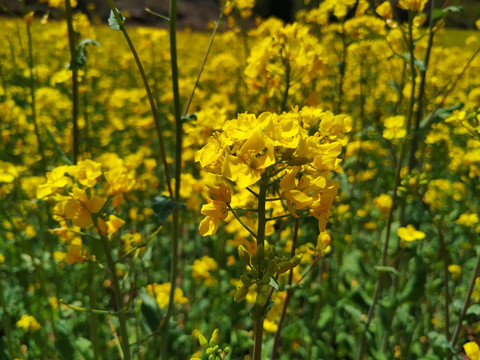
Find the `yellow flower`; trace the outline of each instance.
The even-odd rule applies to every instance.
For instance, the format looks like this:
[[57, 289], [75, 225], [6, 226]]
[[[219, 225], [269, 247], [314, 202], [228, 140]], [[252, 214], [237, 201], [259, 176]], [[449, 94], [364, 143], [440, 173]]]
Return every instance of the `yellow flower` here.
[[414, 226], [412, 225], [407, 225], [407, 227], [400, 227], [397, 231], [397, 235], [403, 240], [407, 242], [413, 242], [417, 240], [420, 240], [425, 238], [426, 234], [420, 231], [416, 230]]
[[408, 10], [409, 10], [416, 12], [422, 12], [428, 0], [399, 0], [398, 6], [403, 9]]
[[69, 166], [65, 166], [61, 166], [54, 169], [46, 174], [47, 178], [47, 183], [43, 184], [38, 187], [37, 194], [37, 198], [41, 199], [64, 188], [67, 185], [71, 184], [71, 180], [65, 176], [64, 176]]
[[0, 253], [0, 264], [1, 264], [5, 263], [5, 259], [4, 255]]
[[65, 259], [64, 259], [67, 264], [82, 263], [86, 260], [86, 248], [82, 253], [82, 241], [80, 237], [74, 237], [68, 246], [67, 251], [65, 255]]
[[385, 1], [379, 5], [376, 9], [376, 13], [386, 20], [391, 20], [393, 17], [393, 12], [389, 1]]
[[475, 213], [464, 213], [460, 215], [460, 217], [456, 220], [456, 224], [461, 225], [467, 227], [472, 227], [478, 223], [479, 222], [479, 218], [477, 214]]
[[392, 199], [389, 195], [385, 194], [382, 194], [377, 197], [373, 199], [373, 204], [378, 208], [380, 212], [384, 215], [388, 214], [391, 208], [393, 203]]
[[451, 274], [452, 275], [452, 279], [455, 280], [459, 278], [461, 276], [462, 272], [462, 266], [453, 264], [448, 266], [448, 270]]
[[126, 222], [122, 219], [110, 213], [108, 221], [104, 221], [103, 219], [99, 217], [98, 220], [98, 228], [102, 235], [106, 236], [110, 239], [112, 238], [125, 223]]
[[31, 332], [35, 332], [41, 328], [41, 326], [33, 316], [25, 314], [23, 314], [20, 319], [16, 322], [17, 327], [22, 328]]
[[406, 135], [406, 130], [404, 127], [405, 122], [405, 118], [402, 114], [397, 116], [389, 117], [384, 121], [385, 128], [383, 132], [383, 137], [390, 140], [397, 139], [403, 139]]
[[480, 349], [477, 343], [475, 342], [469, 342], [465, 344], [464, 344], [463, 348], [464, 348], [466, 354], [470, 360], [480, 360]]
[[78, 181], [82, 185], [86, 187], [94, 187], [97, 183], [98, 179], [102, 174], [101, 168], [102, 166], [101, 164], [88, 159], [79, 161], [77, 165], [70, 166], [68, 169], [68, 173]]
[[[169, 295], [171, 287], [171, 282], [160, 284], [155, 283], [147, 285], [146, 289], [155, 299], [161, 309], [165, 309], [169, 302]], [[180, 288], [176, 287], [174, 294], [174, 304], [184, 304], [188, 303], [188, 298], [184, 297], [183, 292]]]

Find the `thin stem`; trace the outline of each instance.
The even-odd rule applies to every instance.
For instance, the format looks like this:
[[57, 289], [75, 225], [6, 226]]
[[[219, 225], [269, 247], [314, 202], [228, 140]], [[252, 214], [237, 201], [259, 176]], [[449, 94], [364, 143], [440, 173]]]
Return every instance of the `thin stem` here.
[[43, 144], [41, 139], [40, 132], [37, 120], [36, 111], [35, 89], [34, 72], [33, 46], [30, 26], [27, 22], [26, 28], [27, 26], [28, 48], [29, 55], [28, 58], [28, 63], [30, 75], [30, 88], [31, 102], [32, 120], [34, 127], [34, 131], [37, 139], [39, 152], [41, 156], [42, 164], [44, 169], [46, 169], [47, 162], [45, 156]]
[[[178, 80], [179, 75], [177, 61], [176, 29], [177, 11], [177, 0], [170, 0], [170, 19], [169, 24], [170, 46], [172, 81], [172, 89], [174, 97], [175, 134], [175, 189], [174, 200], [178, 202], [180, 201], [182, 151], [183, 132], [180, 105], [180, 98]], [[167, 360], [168, 356], [168, 334], [169, 318], [173, 315], [174, 307], [174, 296], [176, 287], [176, 283], [178, 275], [178, 249], [180, 230], [181, 225], [180, 208], [178, 207], [174, 210], [173, 217], [173, 224], [172, 245], [171, 249], [172, 255], [172, 259], [170, 277], [171, 286], [169, 296], [169, 301], [165, 317], [166, 331], [162, 337], [162, 359]]]
[[[268, 182], [268, 178], [265, 173], [260, 181], [260, 185], [258, 199], [258, 217], [257, 224], [258, 222], [257, 231], [257, 246], [264, 246], [265, 238], [266, 215], [265, 202], [267, 190]], [[261, 360], [262, 347], [263, 331], [263, 325], [264, 319], [263, 314], [266, 306], [261, 306], [257, 305], [257, 310], [255, 318], [254, 341], [253, 356], [253, 360]]]
[[218, 30], [221, 25], [223, 15], [223, 11], [221, 11], [218, 19], [215, 23], [215, 25], [212, 31], [208, 46], [203, 59], [202, 63], [198, 72], [196, 80], [194, 86], [185, 106], [183, 114], [183, 118], [184, 117], [188, 114], [188, 111], [194, 96], [196, 88], [197, 88], [204, 68], [210, 51], [216, 34]]
[[6, 301], [4, 297], [4, 289], [8, 289], [8, 286], [4, 286], [3, 281], [2, 282], [2, 286], [0, 286], [0, 306], [3, 310], [4, 317], [3, 318], [3, 328], [5, 332], [6, 338], [7, 347], [9, 355], [12, 358], [16, 358], [17, 354], [13, 345], [12, 338], [12, 330], [10, 320], [8, 317], [7, 307], [6, 305]]
[[118, 317], [120, 326], [120, 330], [121, 340], [120, 342], [123, 354], [124, 359], [129, 360], [130, 358], [130, 353], [128, 341], [128, 334], [126, 322], [126, 318], [124, 310], [124, 306], [118, 277], [116, 271], [115, 263], [113, 260], [111, 253], [111, 249], [109, 239], [102, 235], [101, 238], [107, 262], [107, 266], [111, 274], [113, 290], [114, 290], [114, 297], [118, 313]]
[[433, 13], [435, 5], [435, 0], [431, 0], [429, 30], [428, 43], [423, 63], [423, 68], [419, 69], [421, 77], [419, 88], [419, 93], [416, 106], [415, 121], [412, 140], [411, 145], [409, 163], [409, 172], [414, 168], [415, 164], [415, 154], [417, 150], [420, 139], [419, 138], [419, 130], [421, 119], [423, 112], [423, 104], [426, 85], [426, 75], [433, 43], [434, 32], [433, 29], [434, 22], [433, 17]]
[[77, 48], [77, 42], [76, 35], [73, 28], [72, 15], [72, 9], [71, 5], [70, 0], [65, 0], [65, 5], [67, 22], [70, 53], [71, 55], [70, 68], [72, 72], [72, 100], [73, 104], [72, 109], [72, 114], [73, 128], [72, 132], [73, 142], [73, 162], [74, 166], [78, 161], [79, 151], [80, 146], [79, 143], [78, 112], [79, 97], [78, 84], [78, 73], [77, 54], [76, 56]]
[[257, 238], [257, 234], [246, 225], [233, 208], [232, 209], [228, 203], [227, 206], [227, 207], [229, 211], [231, 211], [234, 216], [237, 220], [255, 239]]
[[281, 113], [285, 111], [286, 106], [290, 87], [290, 86], [291, 67], [288, 59], [286, 59], [285, 61], [284, 59], [285, 67], [285, 88], [279, 113]]
[[[93, 351], [94, 359], [96, 360], [100, 358], [99, 345], [98, 341], [99, 339], [97, 328], [97, 314], [91, 311], [89, 315], [90, 325], [90, 333]], [[94, 264], [91, 262], [89, 262], [87, 271], [88, 283], [88, 289], [89, 303], [90, 309], [94, 309], [96, 306], [95, 298], [94, 279]]]
[[[281, 331], [286, 314], [289, 303], [293, 292], [293, 288], [289, 288], [287, 291], [286, 299], [285, 299], [280, 317], [274, 337], [274, 341], [272, 351], [271, 360], [275, 359], [277, 355], [281, 337]], [[292, 239], [291, 257], [295, 256], [296, 245], [298, 237], [299, 221], [298, 217], [295, 221]], [[293, 269], [291, 269], [289, 273], [289, 278], [288, 283], [291, 287], [293, 279]]]
[[168, 164], [167, 162], [165, 148], [163, 138], [161, 125], [157, 110], [151, 89], [142, 64], [135, 48], [125, 28], [118, 12], [112, 1], [114, 0], [108, 0], [112, 11], [116, 19], [134, 57], [138, 69], [142, 78], [149, 102], [154, 120], [161, 154], [161, 158], [163, 165], [169, 194], [171, 199], [175, 199], [172, 188]]
[[341, 112], [341, 108], [343, 97], [343, 84], [345, 76], [346, 62], [346, 56], [347, 48], [345, 30], [344, 21], [341, 22], [342, 30], [341, 36], [342, 42], [342, 50], [341, 59], [339, 65], [340, 78], [339, 85], [338, 93], [337, 106], [337, 113]]
[[471, 298], [475, 285], [475, 279], [479, 276], [480, 268], [480, 251], [479, 251], [475, 268], [472, 274], [472, 278], [471, 278], [463, 306], [450, 342], [451, 347], [455, 347], [459, 335], [463, 320], [470, 305]]
[[448, 254], [446, 246], [445, 241], [443, 230], [440, 224], [435, 220], [435, 216], [432, 212], [428, 204], [423, 197], [419, 194], [420, 199], [424, 208], [428, 213], [437, 229], [437, 230], [441, 245], [441, 250], [443, 257], [443, 264], [444, 262], [443, 270], [444, 280], [445, 284], [444, 289], [445, 304], [444, 302], [445, 322], [445, 334], [447, 341], [450, 339], [450, 335], [449, 331], [450, 325], [449, 306], [450, 302], [449, 280], [448, 261]]

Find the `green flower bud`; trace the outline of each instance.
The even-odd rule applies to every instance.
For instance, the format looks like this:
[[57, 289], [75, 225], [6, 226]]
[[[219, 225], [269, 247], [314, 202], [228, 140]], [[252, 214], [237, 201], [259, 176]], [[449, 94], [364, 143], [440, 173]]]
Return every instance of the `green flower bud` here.
[[198, 338], [200, 345], [204, 350], [207, 349], [208, 345], [208, 344], [207, 340], [203, 334], [199, 333]]
[[209, 342], [209, 346], [212, 347], [217, 347], [213, 349], [215, 350], [214, 351], [218, 350], [219, 338], [219, 330], [218, 328], [213, 331], [211, 338]]
[[243, 286], [239, 286], [236, 291], [234, 298], [234, 301], [237, 302], [244, 300], [248, 293], [248, 288], [247, 288]]
[[269, 261], [267, 269], [267, 273], [269, 276], [273, 276], [276, 273], [277, 269], [277, 265], [275, 260], [273, 259]]
[[242, 245], [241, 244], [238, 248], [239, 257], [242, 262], [243, 263], [248, 266], [249, 264], [250, 266], [250, 256], [246, 248]]
[[289, 270], [293, 267], [290, 261], [281, 261], [277, 266], [277, 272], [280, 274], [284, 273]]
[[257, 254], [258, 253], [256, 253], [251, 256], [251, 263], [254, 267], [259, 265], [259, 260], [260, 260]]
[[242, 278], [240, 278], [245, 287], [248, 288], [252, 283], [252, 281], [250, 277], [246, 274], [245, 274], [240, 277]]
[[303, 254], [299, 254], [295, 255], [292, 259], [291, 257], [290, 262], [292, 264], [292, 268], [298, 265], [301, 261], [303, 257]]
[[224, 350], [225, 355], [229, 355], [228, 354], [230, 351], [230, 347], [226, 347]]
[[212, 347], [208, 347], [210, 348], [207, 348], [206, 353], [208, 355], [210, 355], [214, 353], [214, 351]]

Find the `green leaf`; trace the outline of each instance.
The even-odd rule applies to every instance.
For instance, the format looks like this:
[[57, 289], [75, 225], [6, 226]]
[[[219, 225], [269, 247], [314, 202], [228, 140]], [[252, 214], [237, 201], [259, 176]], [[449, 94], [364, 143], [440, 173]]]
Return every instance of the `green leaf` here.
[[279, 287], [277, 281], [276, 282], [275, 278], [271, 277], [270, 280], [269, 285], [276, 289], [277, 290], [279, 290]]
[[153, 211], [156, 216], [160, 222], [164, 222], [173, 211], [178, 208], [182, 209], [186, 209], [186, 204], [182, 203], [172, 200], [170, 198], [163, 196], [156, 196], [153, 201]]
[[432, 124], [440, 122], [440, 121], [445, 119], [454, 111], [462, 108], [465, 105], [462, 103], [457, 103], [457, 104], [450, 106], [450, 107], [438, 109], [433, 116], [430, 114], [426, 116], [426, 118], [421, 121], [420, 125], [420, 129], [425, 130], [429, 129], [430, 128]]
[[448, 13], [459, 13], [463, 12], [463, 7], [461, 6], [449, 6], [442, 9], [435, 9], [433, 12], [432, 20], [433, 18], [434, 23], [436, 23], [441, 19], [445, 17]]
[[387, 273], [385, 272], [391, 273], [397, 276], [401, 275], [400, 274], [398, 270], [393, 267], [385, 266], [380, 266], [378, 265], [374, 267], [375, 271], [380, 272]]
[[48, 137], [54, 148], [54, 150], [57, 154], [57, 155], [64, 164], [69, 165], [73, 165], [73, 162], [64, 154], [53, 133], [43, 124], [42, 124], [44, 129], [48, 136]]
[[125, 21], [125, 18], [117, 8], [116, 10], [120, 18], [120, 24], [117, 20], [113, 11], [111, 9], [110, 15], [108, 20], [109, 26], [111, 29], [116, 30], [121, 30], [121, 25], [123, 25]]
[[469, 307], [466, 313], [467, 315], [471, 315], [480, 316], [480, 305], [478, 304], [474, 304]]
[[144, 291], [140, 296], [141, 302], [142, 300], [141, 306], [141, 310], [145, 323], [150, 331], [153, 332], [157, 329], [163, 317], [162, 315], [162, 311], [159, 306], [155, 299], [149, 294]]
[[[100, 46], [100, 44], [96, 41], [88, 38], [83, 40], [78, 44], [76, 55], [76, 62], [77, 68], [81, 68], [85, 66], [87, 59], [87, 57], [86, 46], [90, 44], [96, 46]], [[67, 68], [71, 69], [71, 62], [67, 67]]]

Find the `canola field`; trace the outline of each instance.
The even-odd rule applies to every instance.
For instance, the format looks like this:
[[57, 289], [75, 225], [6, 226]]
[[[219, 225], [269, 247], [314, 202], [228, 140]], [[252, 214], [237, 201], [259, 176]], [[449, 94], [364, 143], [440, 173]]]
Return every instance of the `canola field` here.
[[480, 54], [480, 31], [454, 32], [443, 28], [445, 18], [462, 8], [424, 0], [400, 0], [394, 8], [388, 0], [376, 6], [365, 0], [324, 1], [300, 11], [289, 25], [273, 18], [251, 21], [254, 0], [220, 1], [218, 20], [203, 33], [176, 29], [176, 0], [171, 0], [171, 14], [156, 15], [170, 30], [135, 26], [113, 4], [109, 22], [93, 24], [70, 0], [48, 2], [57, 19], [38, 16], [26, 6], [24, 19], [1, 18], [0, 55], [0, 359], [246, 359], [376, 359], [480, 359]]

